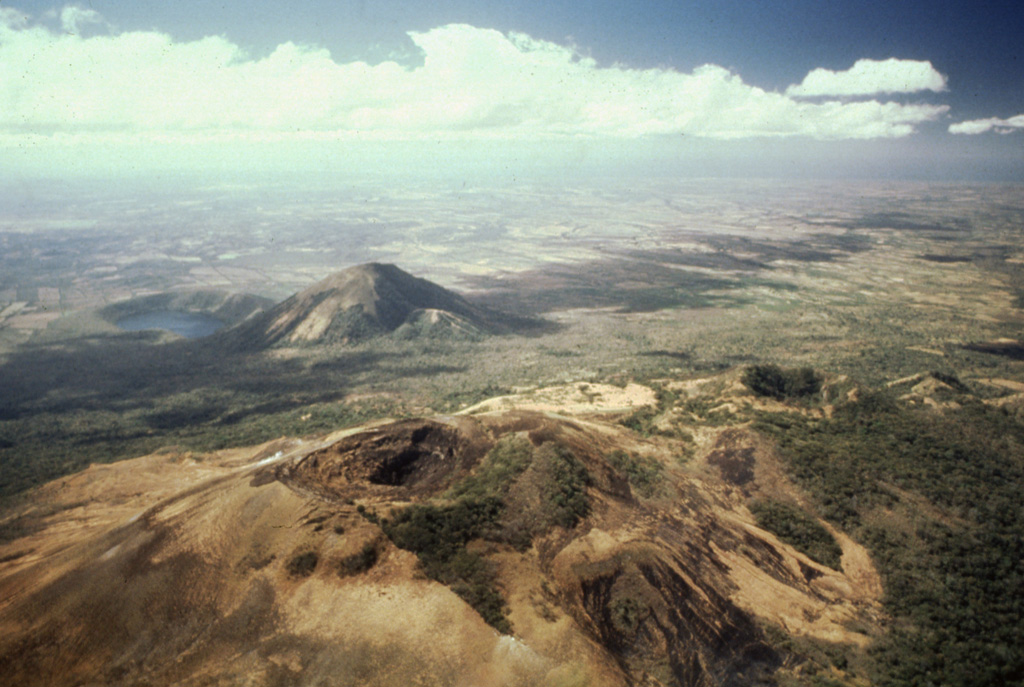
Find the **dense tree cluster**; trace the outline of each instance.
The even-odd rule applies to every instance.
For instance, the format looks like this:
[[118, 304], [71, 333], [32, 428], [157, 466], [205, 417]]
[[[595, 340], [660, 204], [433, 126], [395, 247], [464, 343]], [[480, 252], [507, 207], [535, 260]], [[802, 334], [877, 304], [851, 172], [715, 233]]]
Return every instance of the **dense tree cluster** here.
[[752, 503], [749, 508], [754, 515], [759, 526], [773, 533], [782, 540], [807, 555], [811, 559], [836, 570], [840, 570], [842, 551], [835, 539], [817, 520], [795, 505], [779, 501], [764, 500]]
[[859, 402], [839, 406], [831, 419], [813, 419], [791, 414], [766, 416], [759, 426], [778, 440], [791, 474], [815, 497], [823, 515], [867, 544], [884, 577], [885, 603], [895, 619], [889, 635], [873, 652], [879, 683], [890, 685], [941, 685], [982, 687], [1024, 683], [1024, 500], [1020, 498], [1024, 477], [1024, 423], [1003, 409], [962, 397], [961, 407], [940, 413], [924, 408], [910, 408], [883, 393], [866, 393]]
[[773, 364], [762, 364], [749, 367], [743, 373], [742, 382], [757, 395], [774, 398], [780, 400], [806, 398], [819, 392], [821, 387], [821, 380], [812, 368], [806, 367], [795, 369], [786, 369]]

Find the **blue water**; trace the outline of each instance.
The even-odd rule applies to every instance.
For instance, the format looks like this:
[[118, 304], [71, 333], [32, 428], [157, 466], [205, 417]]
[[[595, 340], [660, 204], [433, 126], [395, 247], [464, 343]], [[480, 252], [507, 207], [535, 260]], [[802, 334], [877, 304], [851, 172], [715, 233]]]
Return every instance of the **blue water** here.
[[199, 313], [180, 311], [155, 311], [127, 317], [117, 321], [116, 326], [126, 331], [136, 331], [156, 329], [168, 330], [187, 338], [200, 338], [210, 335], [224, 326], [223, 322], [211, 316]]

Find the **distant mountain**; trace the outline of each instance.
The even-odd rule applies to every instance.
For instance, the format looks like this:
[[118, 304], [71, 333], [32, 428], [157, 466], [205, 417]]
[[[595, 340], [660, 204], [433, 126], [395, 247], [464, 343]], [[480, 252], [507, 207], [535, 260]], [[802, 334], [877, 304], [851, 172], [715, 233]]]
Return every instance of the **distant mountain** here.
[[390, 264], [370, 263], [349, 268], [332, 275], [224, 334], [242, 346], [253, 348], [331, 343], [346, 343], [391, 333], [400, 338], [476, 338], [486, 334], [506, 331], [509, 323], [499, 313], [475, 306], [459, 295], [427, 280], [415, 277]]

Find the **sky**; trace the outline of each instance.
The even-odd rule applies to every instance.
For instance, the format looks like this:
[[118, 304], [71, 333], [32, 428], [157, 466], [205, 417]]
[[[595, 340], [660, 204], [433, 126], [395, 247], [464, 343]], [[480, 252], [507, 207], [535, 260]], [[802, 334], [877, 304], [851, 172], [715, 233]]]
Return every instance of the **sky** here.
[[890, 1], [670, 2], [439, 0], [431, 3], [399, 1], [102, 1], [69, 5], [0, 1], [0, 181], [67, 177], [233, 175], [254, 173], [459, 175], [580, 174], [584, 170], [633, 174], [835, 177], [1021, 181], [1024, 169], [1024, 6], [1019, 2]]

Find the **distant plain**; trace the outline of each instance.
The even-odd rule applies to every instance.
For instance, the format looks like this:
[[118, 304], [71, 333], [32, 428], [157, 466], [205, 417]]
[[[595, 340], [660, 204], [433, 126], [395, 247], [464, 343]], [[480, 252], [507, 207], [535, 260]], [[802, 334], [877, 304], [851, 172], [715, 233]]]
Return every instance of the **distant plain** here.
[[[571, 382], [614, 382], [700, 374], [755, 362], [806, 365], [877, 384], [928, 369], [958, 375], [984, 397], [1008, 396], [1023, 379], [1020, 344], [1024, 290], [1024, 194], [1014, 186], [691, 180], [664, 179], [633, 184], [612, 180], [576, 186], [557, 183], [386, 186], [369, 180], [298, 185], [270, 183], [143, 190], [86, 184], [59, 192], [39, 185], [32, 203], [6, 202], [0, 210], [0, 457], [6, 470], [0, 490], [9, 496], [37, 482], [99, 462], [139, 455], [170, 444], [201, 449], [321, 432], [373, 416], [447, 412], [511, 390]], [[479, 304], [548, 321], [546, 331], [462, 341], [376, 339], [356, 344], [227, 356], [208, 340], [186, 341], [159, 331], [124, 333], [101, 315], [104, 307], [155, 294], [214, 289], [280, 300], [335, 271], [369, 261], [390, 263], [459, 292]]]

